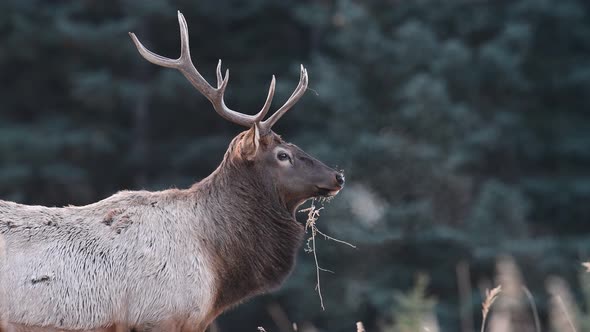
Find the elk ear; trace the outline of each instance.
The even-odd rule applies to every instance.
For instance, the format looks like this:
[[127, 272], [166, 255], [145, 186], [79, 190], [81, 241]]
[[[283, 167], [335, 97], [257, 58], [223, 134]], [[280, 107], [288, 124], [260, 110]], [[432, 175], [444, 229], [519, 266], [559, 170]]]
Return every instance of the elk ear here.
[[247, 160], [253, 160], [257, 152], [260, 147], [261, 140], [260, 129], [258, 123], [255, 123], [253, 127], [247, 131], [243, 138], [241, 143], [240, 150], [242, 157]]

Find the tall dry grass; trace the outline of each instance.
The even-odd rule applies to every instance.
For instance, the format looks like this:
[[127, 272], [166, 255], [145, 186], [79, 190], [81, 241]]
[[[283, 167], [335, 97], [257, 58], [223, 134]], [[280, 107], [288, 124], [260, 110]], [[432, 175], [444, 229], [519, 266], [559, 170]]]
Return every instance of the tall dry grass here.
[[492, 306], [498, 297], [500, 293], [502, 290], [502, 286], [500, 285], [491, 290], [487, 289], [486, 290], [486, 296], [482, 304], [482, 319], [481, 332], [485, 331], [486, 322], [490, 311]]

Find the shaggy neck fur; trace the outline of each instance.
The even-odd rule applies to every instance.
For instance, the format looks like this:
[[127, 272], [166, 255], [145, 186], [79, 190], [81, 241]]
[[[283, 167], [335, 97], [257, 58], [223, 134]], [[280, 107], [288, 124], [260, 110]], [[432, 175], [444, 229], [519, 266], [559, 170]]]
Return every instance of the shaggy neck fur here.
[[267, 174], [262, 174], [252, 163], [236, 155], [236, 147], [240, 139], [241, 134], [231, 144], [222, 163], [217, 170], [207, 178], [193, 186], [191, 190], [197, 197], [196, 202], [210, 215], [205, 219], [211, 224], [206, 227], [208, 233], [203, 236], [204, 245], [209, 253], [216, 278], [216, 294], [213, 307], [220, 312], [242, 300], [252, 296], [278, 287], [291, 271], [295, 261], [296, 252], [302, 240], [304, 232], [303, 226], [294, 220], [294, 211], [289, 211], [283, 202]]

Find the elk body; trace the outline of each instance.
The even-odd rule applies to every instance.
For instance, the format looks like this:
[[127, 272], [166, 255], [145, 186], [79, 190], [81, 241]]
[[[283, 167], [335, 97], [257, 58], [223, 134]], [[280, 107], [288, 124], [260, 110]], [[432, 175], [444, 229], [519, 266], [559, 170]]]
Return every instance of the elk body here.
[[275, 90], [275, 80], [273, 76], [266, 103], [257, 115], [246, 115], [229, 109], [222, 99], [228, 80], [228, 72], [223, 76], [219, 64], [217, 68], [218, 88], [210, 86], [197, 71], [190, 58], [186, 21], [179, 11], [178, 15], [181, 34], [181, 57], [173, 61], [148, 51], [134, 35], [130, 34], [142, 56], [152, 63], [180, 70], [195, 87], [208, 98], [221, 117], [249, 128], [233, 139], [219, 167], [208, 177], [185, 190], [147, 191], [123, 191], [96, 203], [85, 206], [56, 208], [24, 205], [0, 200], [0, 318], [7, 331], [72, 331], [109, 329], [119, 325], [139, 331], [204, 331], [211, 321], [227, 308], [250, 297], [277, 288], [291, 270], [304, 233], [303, 226], [294, 219], [296, 208], [310, 197], [335, 195], [344, 185], [344, 176], [310, 156], [294, 145], [285, 142], [271, 130], [272, 125], [300, 99], [307, 87], [307, 72], [302, 66], [300, 83], [285, 104], [264, 122]]

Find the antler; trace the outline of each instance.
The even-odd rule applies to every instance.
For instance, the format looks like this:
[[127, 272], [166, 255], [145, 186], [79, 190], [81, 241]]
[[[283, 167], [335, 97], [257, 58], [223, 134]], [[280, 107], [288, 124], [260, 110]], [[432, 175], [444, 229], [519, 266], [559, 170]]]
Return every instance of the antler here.
[[243, 126], [250, 127], [257, 125], [262, 134], [267, 134], [282, 115], [288, 111], [301, 97], [305, 93], [308, 83], [308, 78], [306, 69], [302, 65], [301, 70], [299, 84], [285, 104], [280, 108], [270, 117], [265, 121], [261, 121], [265, 116], [269, 109], [274, 95], [276, 82], [274, 74], [272, 78], [267, 98], [261, 110], [255, 115], [248, 115], [233, 110], [226, 106], [224, 100], [224, 95], [227, 85], [229, 77], [229, 70], [226, 70], [225, 76], [222, 76], [221, 69], [221, 60], [219, 60], [216, 71], [217, 77], [217, 88], [215, 88], [208, 83], [197, 70], [192, 62], [189, 47], [189, 41], [187, 23], [182, 13], [178, 10], [178, 19], [180, 28], [181, 44], [181, 56], [177, 59], [170, 59], [154, 53], [147, 49], [138, 39], [134, 33], [129, 33], [139, 52], [145, 59], [154, 64], [165, 67], [177, 69], [190, 81], [192, 85], [208, 99], [212, 104], [216, 112], [224, 118], [230, 121]]

